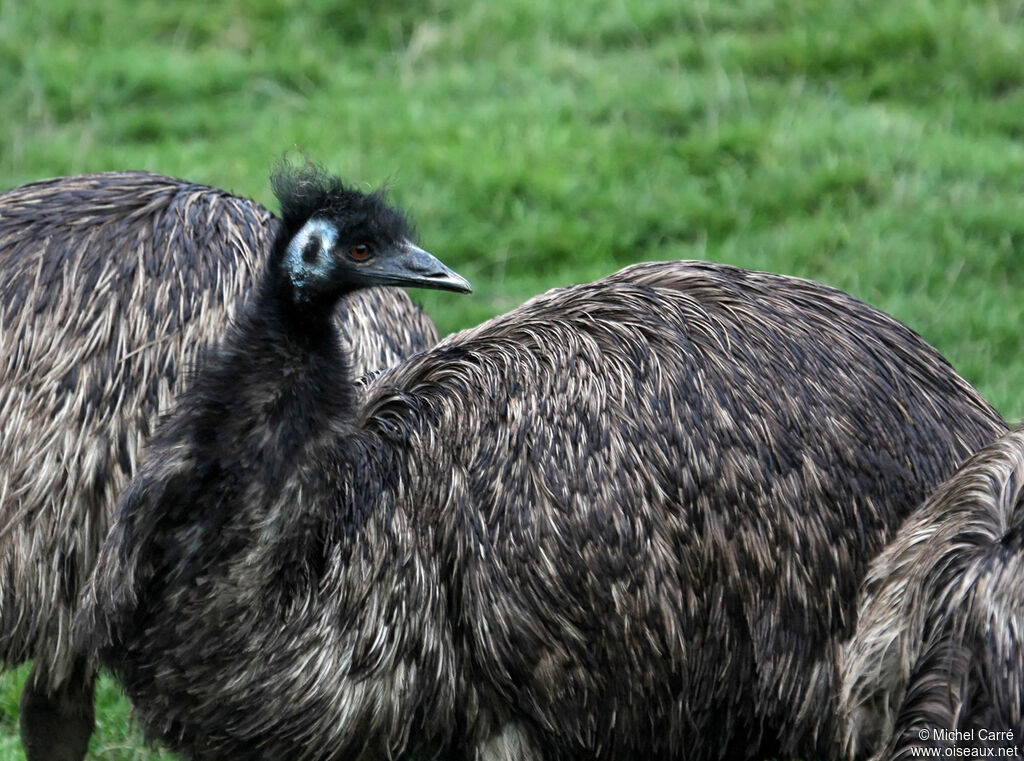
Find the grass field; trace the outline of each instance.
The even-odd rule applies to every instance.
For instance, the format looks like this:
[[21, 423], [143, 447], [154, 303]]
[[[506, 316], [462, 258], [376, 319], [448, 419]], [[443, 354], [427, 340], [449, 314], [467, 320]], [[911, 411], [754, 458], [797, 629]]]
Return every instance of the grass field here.
[[[390, 184], [392, 196], [418, 219], [422, 243], [474, 282], [474, 295], [417, 294], [445, 333], [478, 322], [552, 286], [592, 279], [636, 260], [702, 258], [813, 278], [837, 286], [897, 316], [935, 345], [1010, 419], [1024, 414], [1022, 342], [1024, 219], [1024, 0], [960, 0], [615, 0], [577, 4], [524, 0], [448, 0], [308, 3], [228, 0], [222, 3], [166, 3], [161, 0], [0, 0], [0, 189], [48, 176], [114, 169], [149, 169], [228, 188], [270, 204], [266, 169], [284, 153], [304, 152], [360, 185]], [[160, 759], [127, 728], [127, 708], [111, 683], [103, 685], [94, 759]], [[18, 683], [25, 671], [0, 679], [0, 761], [23, 758], [16, 739]]]

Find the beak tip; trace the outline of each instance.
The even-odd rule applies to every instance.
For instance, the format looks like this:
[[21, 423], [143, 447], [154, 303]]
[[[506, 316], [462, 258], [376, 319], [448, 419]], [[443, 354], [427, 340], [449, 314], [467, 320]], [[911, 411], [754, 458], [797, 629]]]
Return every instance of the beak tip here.
[[420, 285], [424, 287], [430, 287], [441, 290], [445, 290], [463, 294], [467, 294], [472, 293], [473, 289], [470, 283], [456, 273], [452, 272], [446, 277], [422, 282]]
[[469, 281], [446, 265], [433, 255], [413, 244], [407, 242], [406, 249], [407, 258], [406, 263], [407, 271], [410, 276], [405, 284], [411, 287], [429, 288], [467, 294], [472, 292], [472, 287]]

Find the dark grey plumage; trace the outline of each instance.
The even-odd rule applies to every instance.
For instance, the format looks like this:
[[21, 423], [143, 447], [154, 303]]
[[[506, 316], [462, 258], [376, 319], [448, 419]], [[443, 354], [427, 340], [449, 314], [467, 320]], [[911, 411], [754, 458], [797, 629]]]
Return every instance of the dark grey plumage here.
[[[595, 283], [550, 292], [501, 317], [450, 338], [378, 376], [359, 401], [328, 380], [349, 372], [318, 331], [299, 321], [272, 281], [158, 433], [145, 464], [121, 504], [82, 609], [79, 629], [121, 680], [148, 734], [196, 759], [415, 759], [550, 760], [726, 758], [815, 755], [834, 740], [827, 707], [836, 693], [835, 646], [854, 629], [857, 585], [869, 562], [915, 505], [965, 457], [1006, 429], [998, 414], [928, 345], [898, 322], [842, 293], [815, 283], [694, 261], [636, 265]], [[269, 398], [288, 400], [271, 420], [257, 413]]]
[[[0, 661], [9, 667], [34, 658], [35, 666], [22, 702], [23, 735], [30, 759], [80, 758], [92, 727], [92, 671], [70, 645], [69, 630], [79, 588], [89, 574], [112, 513], [115, 497], [128, 482], [151, 424], [179, 390], [196, 354], [215, 340], [250, 290], [278, 224], [260, 204], [215, 189], [150, 173], [128, 172], [58, 178], [16, 188], [0, 195]], [[433, 323], [397, 289], [369, 289], [344, 300], [336, 313], [357, 373], [376, 371], [437, 341]], [[66, 738], [67, 750], [49, 747], [56, 737]]]
[[1018, 756], [1024, 749], [1024, 441], [1024, 428], [1018, 428], [974, 455], [911, 516], [871, 565], [860, 593], [858, 623], [853, 637], [842, 647], [840, 665], [843, 682], [840, 702], [845, 746], [848, 756], [890, 759], [921, 757], [921, 748], [939, 748], [947, 757], [966, 748], [1016, 748]]

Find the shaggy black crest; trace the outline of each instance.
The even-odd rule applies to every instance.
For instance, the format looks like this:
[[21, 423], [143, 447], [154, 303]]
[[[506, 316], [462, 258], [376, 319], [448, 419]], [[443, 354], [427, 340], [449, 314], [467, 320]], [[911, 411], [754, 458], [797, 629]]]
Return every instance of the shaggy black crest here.
[[364, 193], [345, 185], [340, 178], [331, 175], [318, 165], [308, 162], [300, 166], [282, 162], [275, 167], [271, 177], [272, 189], [279, 202], [284, 231], [280, 241], [290, 240], [309, 219], [317, 217], [344, 218], [352, 236], [395, 244], [404, 239], [415, 240], [415, 230], [403, 210], [388, 204], [383, 191]]
[[[22, 735], [29, 761], [81, 758], [91, 731], [94, 668], [70, 642], [69, 630], [81, 587], [90, 574], [113, 511], [115, 499], [135, 472], [141, 447], [159, 413], [166, 412], [201, 351], [220, 338], [238, 306], [250, 296], [253, 279], [259, 277], [279, 224], [263, 206], [220, 190], [150, 173], [127, 172], [56, 178], [0, 193], [0, 470], [0, 660], [9, 667], [34, 658], [34, 668], [22, 696]], [[438, 340], [433, 324], [399, 289], [373, 288], [345, 297], [333, 314], [356, 375], [382, 369]], [[320, 177], [326, 206], [339, 183]]]
[[447, 339], [375, 377], [359, 399], [330, 391], [351, 377], [344, 356], [308, 338], [313, 329], [267, 297], [255, 302], [155, 436], [141, 472], [122, 500], [80, 613], [79, 631], [122, 682], [147, 733], [193, 759], [351, 760], [448, 758], [469, 761], [600, 761], [835, 756], [838, 649], [855, 631], [859, 583], [874, 558], [914, 508], [969, 455], [1005, 431], [1005, 423], [935, 350], [897, 321], [842, 293], [812, 282], [698, 262], [638, 264], [597, 282], [549, 292], [496, 319]]

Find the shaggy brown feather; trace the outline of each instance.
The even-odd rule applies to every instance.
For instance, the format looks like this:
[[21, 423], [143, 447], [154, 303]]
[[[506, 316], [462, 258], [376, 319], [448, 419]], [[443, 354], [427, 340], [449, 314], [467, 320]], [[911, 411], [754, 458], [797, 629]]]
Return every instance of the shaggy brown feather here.
[[953, 748], [1024, 748], [1024, 592], [1024, 428], [1019, 428], [974, 455], [911, 516], [870, 567], [860, 593], [858, 623], [853, 637], [843, 646], [840, 658], [842, 730], [847, 754], [853, 759], [870, 754], [876, 759], [921, 757], [921, 748], [938, 748], [949, 757]]

